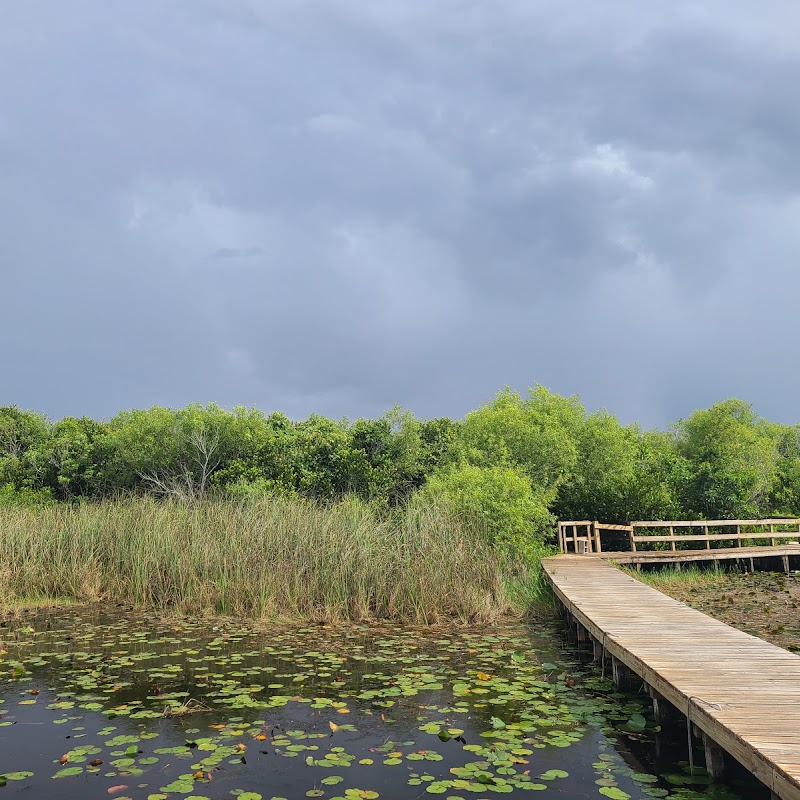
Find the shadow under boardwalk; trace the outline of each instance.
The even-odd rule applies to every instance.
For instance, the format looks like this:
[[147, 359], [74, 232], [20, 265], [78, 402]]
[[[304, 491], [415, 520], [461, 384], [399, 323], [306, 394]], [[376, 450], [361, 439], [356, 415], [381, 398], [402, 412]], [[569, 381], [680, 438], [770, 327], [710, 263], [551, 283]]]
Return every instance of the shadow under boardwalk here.
[[571, 615], [610, 656], [640, 676], [655, 696], [667, 699], [710, 739], [709, 749], [717, 745], [747, 768], [782, 800], [800, 800], [800, 656], [726, 625], [640, 582], [601, 559], [583, 556], [564, 555], [543, 560], [544, 572], [558, 597]]

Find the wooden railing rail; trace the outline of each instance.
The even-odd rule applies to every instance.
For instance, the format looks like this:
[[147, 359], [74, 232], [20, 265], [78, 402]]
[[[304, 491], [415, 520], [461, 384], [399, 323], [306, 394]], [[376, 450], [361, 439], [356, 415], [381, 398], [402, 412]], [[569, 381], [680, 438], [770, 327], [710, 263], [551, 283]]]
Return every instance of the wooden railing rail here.
[[[775, 546], [775, 539], [800, 539], [800, 519], [792, 518], [770, 518], [759, 520], [638, 521], [631, 523], [632, 532], [630, 539], [632, 551], [637, 552], [637, 542], [641, 543], [668, 542], [672, 551], [676, 550], [676, 542], [689, 541], [706, 541], [706, 549], [710, 550], [712, 541], [736, 541], [740, 548], [744, 540], [769, 540], [771, 546]], [[701, 529], [703, 534], [674, 534], [674, 528], [688, 528]], [[668, 533], [654, 533], [647, 535], [637, 535], [638, 529], [667, 529]], [[713, 528], [721, 528], [734, 529], [721, 533], [710, 533]], [[796, 530], [788, 531], [775, 530], [780, 526], [784, 528], [791, 526]], [[750, 528], [755, 530], [745, 531], [741, 528]]]
[[[712, 542], [735, 541], [740, 548], [744, 541], [768, 540], [773, 547], [776, 540], [795, 539], [800, 543], [800, 518], [771, 518], [759, 520], [634, 521], [628, 525], [605, 523], [597, 521], [559, 521], [558, 526], [558, 542], [561, 553], [603, 553], [601, 535], [603, 531], [627, 532], [632, 552], [637, 552], [637, 543], [669, 543], [671, 551], [676, 551], [676, 542], [706, 542], [706, 549], [711, 549]], [[702, 529], [702, 534], [686, 533], [675, 533], [675, 529]], [[639, 533], [643, 529], [665, 529], [664, 533], [656, 532], [648, 534]], [[728, 529], [722, 532], [711, 532], [719, 528]]]
[[794, 518], [766, 518], [754, 520], [740, 520], [736, 519], [720, 520], [692, 520], [670, 521], [635, 521], [630, 523], [630, 527], [649, 527], [653, 528], [664, 527], [701, 527], [705, 525], [710, 527], [731, 526], [752, 526], [779, 525], [793, 525], [800, 528], [800, 519]]

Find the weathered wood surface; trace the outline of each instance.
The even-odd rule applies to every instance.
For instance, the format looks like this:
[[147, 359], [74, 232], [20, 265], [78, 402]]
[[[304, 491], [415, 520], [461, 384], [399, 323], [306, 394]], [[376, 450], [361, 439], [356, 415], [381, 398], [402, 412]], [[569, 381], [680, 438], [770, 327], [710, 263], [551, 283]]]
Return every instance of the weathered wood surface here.
[[693, 724], [753, 773], [782, 800], [800, 800], [800, 657], [716, 620], [645, 585], [597, 557], [564, 555], [544, 560], [544, 570], [558, 597], [573, 617], [605, 650], [606, 655], [619, 660], [636, 673], [648, 686], [690, 718]]

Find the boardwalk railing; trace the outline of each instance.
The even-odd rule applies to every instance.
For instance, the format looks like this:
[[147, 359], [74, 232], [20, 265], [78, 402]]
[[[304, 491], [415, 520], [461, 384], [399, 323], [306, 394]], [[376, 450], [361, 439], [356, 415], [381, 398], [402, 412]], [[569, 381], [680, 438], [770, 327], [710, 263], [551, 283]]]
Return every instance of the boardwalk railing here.
[[[733, 547], [754, 546], [776, 546], [776, 542], [784, 543], [788, 540], [800, 541], [800, 519], [773, 518], [758, 520], [649, 521], [638, 521], [625, 525], [610, 524], [597, 521], [560, 521], [558, 525], [558, 544], [561, 552], [585, 554], [609, 552], [633, 552], [657, 550], [711, 550], [716, 546]], [[603, 547], [603, 532], [611, 532], [614, 536], [613, 548]], [[627, 544], [623, 551], [619, 544]]]

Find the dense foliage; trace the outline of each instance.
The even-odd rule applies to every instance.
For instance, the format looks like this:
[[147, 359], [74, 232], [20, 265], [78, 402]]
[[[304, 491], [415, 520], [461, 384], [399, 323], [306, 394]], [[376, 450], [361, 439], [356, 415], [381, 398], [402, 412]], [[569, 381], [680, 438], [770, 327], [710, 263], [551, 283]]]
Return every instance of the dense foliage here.
[[37, 413], [0, 406], [0, 505], [45, 505], [61, 502], [94, 501], [124, 495], [158, 495], [193, 500], [219, 495], [235, 498], [267, 496], [304, 498], [327, 502], [353, 496], [385, 511], [405, 507], [413, 495], [443, 503], [480, 520], [492, 539], [509, 552], [527, 554], [550, 535], [555, 518], [595, 518], [610, 522], [649, 518], [722, 518], [800, 514], [800, 428], [763, 421], [744, 401], [728, 400], [696, 412], [665, 431], [642, 431], [637, 425], [625, 426], [605, 411], [588, 414], [576, 397], [564, 398], [538, 386], [522, 396], [507, 389], [459, 422], [444, 418], [422, 421], [397, 408], [378, 420], [334, 420], [314, 415], [303, 422], [242, 407], [229, 411], [214, 405], [125, 411], [107, 421], [69, 417], [53, 423]]

